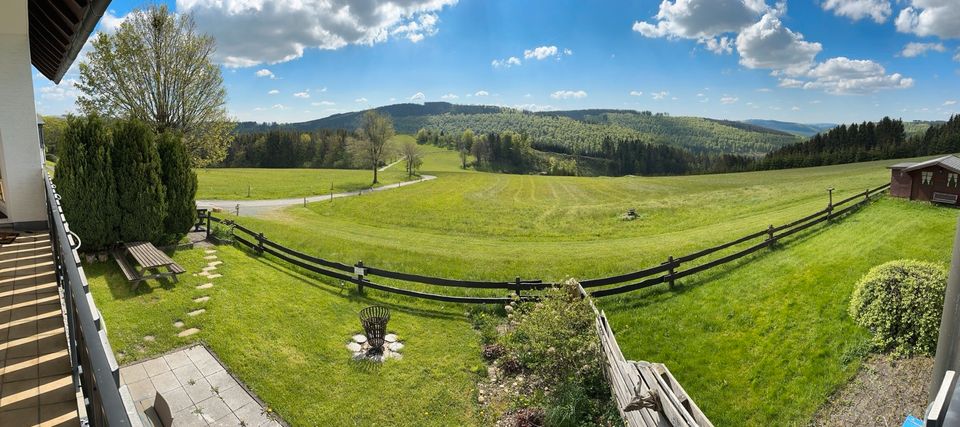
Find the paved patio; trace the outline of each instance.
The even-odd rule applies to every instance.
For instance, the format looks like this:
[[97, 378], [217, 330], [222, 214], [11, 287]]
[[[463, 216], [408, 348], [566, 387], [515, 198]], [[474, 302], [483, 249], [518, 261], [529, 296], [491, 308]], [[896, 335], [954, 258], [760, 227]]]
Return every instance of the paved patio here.
[[235, 426], [256, 427], [260, 426], [279, 427], [283, 424], [265, 415], [263, 407], [222, 365], [203, 345], [195, 346], [121, 368], [121, 383], [126, 384], [139, 412], [147, 417], [156, 417], [153, 407], [157, 392], [161, 393], [168, 404], [173, 417], [173, 426]]
[[29, 426], [68, 426], [79, 425], [76, 393], [71, 373], [61, 306], [55, 275], [50, 239], [46, 233], [22, 233], [14, 242], [0, 247], [0, 426], [7, 427]]

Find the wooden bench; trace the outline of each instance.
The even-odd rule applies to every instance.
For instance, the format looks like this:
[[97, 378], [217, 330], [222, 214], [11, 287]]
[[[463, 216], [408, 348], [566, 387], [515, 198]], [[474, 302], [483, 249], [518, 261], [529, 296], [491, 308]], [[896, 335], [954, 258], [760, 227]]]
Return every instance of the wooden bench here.
[[[142, 281], [167, 277], [172, 278], [174, 282], [178, 282], [177, 275], [186, 272], [186, 270], [149, 242], [126, 243], [124, 250], [118, 249], [113, 251], [113, 256], [125, 276], [134, 288]], [[139, 269], [128, 261], [127, 255], [133, 259]]]
[[956, 204], [958, 200], [958, 195], [938, 192], [933, 192], [932, 202], [937, 203]]

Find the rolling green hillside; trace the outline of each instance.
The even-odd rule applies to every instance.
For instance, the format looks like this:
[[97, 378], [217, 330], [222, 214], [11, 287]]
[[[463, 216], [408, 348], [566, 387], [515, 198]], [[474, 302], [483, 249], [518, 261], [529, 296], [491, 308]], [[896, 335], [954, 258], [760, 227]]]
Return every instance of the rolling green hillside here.
[[[598, 152], [603, 140], [636, 140], [685, 148], [696, 153], [759, 155], [798, 141], [798, 137], [783, 132], [740, 123], [693, 117], [679, 117], [628, 110], [583, 110], [548, 112], [531, 112], [491, 106], [466, 106], [439, 102], [420, 104], [399, 104], [381, 107], [375, 110], [391, 115], [398, 133], [416, 133], [419, 129], [426, 128], [447, 133], [459, 133], [468, 128], [480, 133], [512, 131], [529, 135], [537, 148], [574, 154], [589, 154]], [[302, 131], [313, 131], [319, 129], [356, 129], [363, 111], [335, 115], [322, 119], [305, 122], [277, 125]], [[270, 125], [260, 125], [248, 122], [238, 125], [238, 133], [269, 129]]]

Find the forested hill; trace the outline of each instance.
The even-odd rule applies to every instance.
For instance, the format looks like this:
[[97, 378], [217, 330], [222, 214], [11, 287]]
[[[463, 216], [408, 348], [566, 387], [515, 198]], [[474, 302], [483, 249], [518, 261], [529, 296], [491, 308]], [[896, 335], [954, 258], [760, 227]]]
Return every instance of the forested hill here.
[[[398, 104], [376, 108], [379, 112], [388, 114], [393, 118], [397, 132], [413, 134], [422, 129], [445, 133], [458, 134], [469, 128], [478, 133], [501, 133], [509, 131], [527, 135], [535, 147], [544, 150], [571, 154], [594, 155], [602, 151], [603, 141], [639, 141], [685, 148], [694, 153], [760, 155], [800, 141], [799, 137], [783, 132], [747, 124], [694, 117], [672, 117], [668, 115], [628, 110], [587, 110], [532, 112], [500, 107], [459, 105], [442, 102], [429, 102], [422, 104]], [[363, 111], [339, 114], [313, 121], [278, 125], [268, 125], [249, 122], [240, 123], [236, 129], [241, 133], [267, 130], [277, 127], [306, 132], [322, 129], [357, 129]]]
[[800, 135], [806, 137], [811, 137], [817, 134], [831, 129], [837, 126], [836, 124], [821, 123], [813, 124], [786, 122], [771, 120], [751, 119], [749, 120], [744, 120], [743, 123], [759, 126], [765, 128], [774, 129], [791, 134]]

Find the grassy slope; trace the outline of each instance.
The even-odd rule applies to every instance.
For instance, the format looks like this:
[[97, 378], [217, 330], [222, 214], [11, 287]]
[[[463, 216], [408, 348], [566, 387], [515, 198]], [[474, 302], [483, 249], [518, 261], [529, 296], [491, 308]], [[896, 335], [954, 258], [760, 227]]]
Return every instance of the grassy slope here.
[[[369, 188], [372, 180], [372, 171], [366, 170], [332, 169], [304, 169], [300, 168], [284, 169], [250, 168], [209, 168], [197, 170], [198, 184], [197, 199], [223, 199], [228, 200], [293, 198], [326, 194], [332, 191], [343, 192]], [[402, 163], [379, 173], [379, 186], [407, 180]], [[410, 135], [399, 135], [392, 141], [399, 143], [414, 140]]]
[[[411, 302], [393, 306], [390, 299], [370, 300], [303, 276], [280, 265], [229, 247], [220, 247], [218, 255], [224, 262], [214, 288], [202, 292], [194, 287], [205, 281], [184, 273], [179, 284], [167, 287], [141, 285], [136, 295], [130, 293], [129, 286], [112, 263], [87, 266], [86, 270], [94, 297], [107, 323], [111, 342], [121, 364], [159, 354], [197, 340], [207, 342], [228, 368], [292, 425], [475, 425], [473, 398], [475, 377], [470, 368], [480, 363], [478, 339], [459, 306]], [[345, 346], [351, 336], [361, 331], [357, 314], [362, 307], [377, 303], [393, 307], [389, 329], [398, 333], [406, 345], [403, 359], [375, 367], [353, 363]], [[202, 250], [179, 251], [173, 258], [193, 273], [205, 263]], [[177, 337], [172, 322], [182, 318], [188, 327], [200, 327], [202, 332], [187, 339]], [[184, 313], [204, 305], [207, 312], [195, 318]], [[212, 296], [207, 304], [193, 304], [192, 299], [204, 295]], [[155, 343], [142, 340], [145, 335], [156, 336]]]

